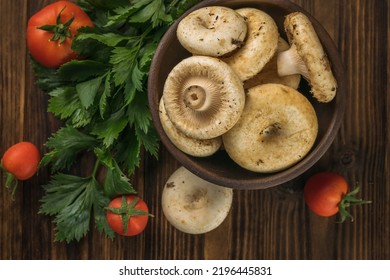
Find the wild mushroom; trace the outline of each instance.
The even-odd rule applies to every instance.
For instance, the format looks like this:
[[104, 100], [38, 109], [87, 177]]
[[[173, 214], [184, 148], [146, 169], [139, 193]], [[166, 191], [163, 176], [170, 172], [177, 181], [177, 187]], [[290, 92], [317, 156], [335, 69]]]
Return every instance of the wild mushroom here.
[[247, 31], [247, 26], [245, 20], [231, 8], [219, 6], [211, 6], [201, 8], [190, 13], [179, 22], [177, 29], [177, 37], [182, 46], [194, 55], [206, 55], [215, 57], [219, 57], [231, 52], [240, 47], [245, 39]]
[[233, 196], [233, 189], [219, 186], [204, 180], [192, 173], [184, 167], [180, 167], [170, 176], [165, 185], [162, 194], [162, 209], [164, 214], [167, 219], [174, 227], [183, 232], [191, 234], [200, 234], [208, 232], [218, 227], [226, 218], [229, 213], [232, 204]]
[[284, 25], [291, 48], [285, 52], [281, 52], [278, 56], [278, 72], [280, 76], [289, 75], [299, 73], [309, 82], [313, 96], [320, 102], [330, 102], [336, 95], [337, 82], [332, 72], [330, 64], [328, 59], [316, 32], [307, 16], [299, 12], [295, 12], [290, 14], [285, 18]]
[[216, 58], [205, 56], [192, 56], [183, 60], [176, 65], [169, 74], [164, 85], [163, 94], [163, 98], [167, 114], [175, 127], [189, 137], [197, 139], [211, 139], [220, 136], [231, 128], [238, 120], [243, 110], [245, 102], [245, 92], [241, 81], [232, 69], [224, 62]]
[[164, 130], [168, 137], [175, 146], [180, 150], [187, 154], [198, 157], [204, 157], [209, 156], [213, 154], [221, 148], [222, 142], [222, 138], [220, 137], [209, 139], [202, 140], [198, 139], [191, 138], [187, 136], [180, 131], [173, 125], [168, 116], [166, 112], [164, 104], [163, 99], [161, 99], [159, 105], [159, 114], [161, 123]]
[[278, 84], [265, 84], [248, 89], [246, 104], [240, 120], [233, 128], [223, 135], [223, 144], [226, 151], [231, 158], [239, 165], [244, 168], [255, 172], [266, 173], [276, 172], [287, 168], [293, 165], [305, 157], [312, 147], [315, 141], [318, 130], [318, 122], [315, 110], [307, 98], [296, 90], [286, 86]]
[[235, 11], [244, 18], [248, 27], [247, 38], [244, 45], [230, 56], [222, 58], [237, 74], [243, 82], [251, 78], [261, 71], [262, 69], [274, 55], [277, 49], [279, 34], [277, 25], [271, 16], [261, 10], [253, 8], [242, 8]]
[[279, 37], [277, 51], [273, 58], [269, 61], [257, 75], [250, 79], [244, 82], [244, 88], [247, 89], [261, 84], [272, 83], [282, 84], [296, 89], [298, 88], [301, 80], [301, 74], [295, 74], [283, 76], [282, 77], [278, 75], [277, 64], [277, 59], [278, 53], [288, 50], [290, 46], [283, 38]]

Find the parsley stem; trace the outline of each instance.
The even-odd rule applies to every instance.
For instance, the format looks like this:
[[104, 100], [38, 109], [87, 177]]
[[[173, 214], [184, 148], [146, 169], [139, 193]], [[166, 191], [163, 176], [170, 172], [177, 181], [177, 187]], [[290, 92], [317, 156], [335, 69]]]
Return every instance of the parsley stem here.
[[100, 165], [100, 160], [97, 159], [95, 163], [94, 168], [92, 173], [92, 177], [96, 179], [96, 177], [97, 171]]
[[167, 12], [169, 13], [172, 9], [174, 7], [178, 4], [179, 0], [173, 0], [169, 5], [167, 8]]

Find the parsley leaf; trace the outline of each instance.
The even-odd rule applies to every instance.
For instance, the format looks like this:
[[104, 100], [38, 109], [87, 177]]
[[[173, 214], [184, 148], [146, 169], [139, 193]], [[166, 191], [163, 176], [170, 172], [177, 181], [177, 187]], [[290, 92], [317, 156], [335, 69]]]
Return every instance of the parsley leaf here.
[[116, 139], [117, 139], [119, 135], [128, 124], [128, 120], [125, 118], [124, 111], [120, 109], [120, 111], [113, 113], [108, 119], [101, 122], [96, 123], [91, 133], [97, 137], [98, 139], [102, 139], [104, 146], [107, 147], [111, 146]]
[[97, 93], [102, 83], [102, 81], [104, 77], [98, 77], [93, 79], [82, 82], [77, 84], [75, 88], [78, 95], [84, 108], [87, 109], [93, 104]]
[[109, 0], [111, 1], [103, 0], [84, 0], [86, 1], [93, 5], [93, 6], [105, 9], [112, 9], [119, 6], [126, 5], [128, 2], [128, 0]]
[[114, 167], [107, 170], [107, 172], [104, 184], [104, 191], [107, 196], [112, 197], [119, 195], [126, 194], [131, 194], [131, 193], [135, 194], [136, 192], [130, 182], [129, 178], [123, 173], [121, 169], [115, 161], [114, 162]]
[[75, 161], [78, 155], [82, 152], [87, 150], [91, 150], [98, 145], [98, 141], [95, 138], [85, 134], [78, 130], [72, 127], [64, 127], [59, 129], [56, 133], [51, 136], [46, 143], [47, 148], [52, 149], [44, 155], [41, 161], [40, 165], [47, 165], [51, 164], [52, 171], [55, 172], [65, 169], [70, 169], [71, 166]]
[[193, 6], [197, 4], [203, 0], [174, 0], [170, 1], [166, 1], [171, 3], [168, 4], [168, 10], [172, 15], [174, 18], [178, 18], [185, 12]]
[[[36, 84], [48, 94], [48, 110], [63, 122], [63, 126], [49, 138], [45, 144], [48, 150], [40, 162], [41, 166], [50, 166], [53, 175], [50, 182], [44, 186], [45, 193], [41, 201], [40, 213], [53, 216], [56, 227], [56, 240], [70, 242], [74, 240], [78, 241], [86, 235], [93, 220], [98, 230], [111, 238], [115, 237], [105, 218], [105, 208], [112, 197], [125, 194], [136, 194], [136, 189], [129, 180], [140, 164], [144, 151], [158, 158], [159, 140], [153, 126], [147, 99], [147, 82], [150, 65], [160, 39], [172, 23], [186, 10], [199, 1], [191, 0], [178, 1], [174, 0], [79, 0], [78, 4], [89, 14], [95, 27], [80, 27], [71, 47], [85, 60], [73, 60], [56, 69], [45, 68], [31, 58], [31, 64], [37, 77]], [[81, 177], [66, 173], [72, 173], [72, 165], [86, 153], [95, 157], [95, 167], [89, 177]], [[98, 170], [103, 170], [104, 177], [99, 183], [96, 179]]]
[[114, 148], [116, 161], [122, 165], [124, 169], [131, 175], [139, 165], [141, 160], [141, 149], [142, 144], [136, 136], [134, 128], [128, 126], [121, 135], [116, 142]]
[[79, 82], [85, 81], [89, 79], [103, 75], [107, 72], [108, 65], [98, 61], [88, 60], [83, 60], [81, 61], [77, 60], [73, 60], [63, 65], [58, 69], [57, 73], [59, 77], [61, 77], [64, 81]]
[[92, 209], [94, 214], [94, 220], [99, 230], [113, 239], [114, 233], [109, 227], [105, 218], [103, 209], [109, 202], [109, 198], [103, 195], [98, 183], [95, 178], [91, 177], [84, 178], [60, 173], [54, 176], [50, 184], [44, 186], [46, 194], [41, 200], [42, 204], [39, 213], [50, 215], [55, 215], [54, 223], [56, 224], [56, 233], [55, 240], [70, 242], [74, 240], [78, 241], [88, 233], [90, 222]]
[[64, 87], [59, 87], [52, 90], [49, 94], [50, 97], [48, 105], [48, 111], [54, 113], [54, 115], [62, 119], [66, 119], [71, 117], [77, 109], [81, 108], [81, 103], [77, 95], [75, 88], [67, 86], [62, 86]]
[[144, 23], [148, 21], [152, 21], [152, 26], [155, 27], [159, 25], [160, 23], [164, 22], [168, 22], [172, 21], [172, 17], [170, 15], [166, 14], [165, 7], [163, 0], [139, 0], [141, 1], [137, 1], [137, 6], [146, 5], [140, 9], [137, 13], [133, 14], [130, 20], [130, 22], [137, 23]]

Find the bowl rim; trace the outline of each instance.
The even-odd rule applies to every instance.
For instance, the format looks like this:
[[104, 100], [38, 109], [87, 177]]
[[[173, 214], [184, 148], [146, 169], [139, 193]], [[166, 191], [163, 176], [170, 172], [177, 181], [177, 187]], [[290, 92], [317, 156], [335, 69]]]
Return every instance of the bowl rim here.
[[[190, 171], [205, 180], [221, 186], [229, 187], [235, 189], [264, 189], [280, 185], [296, 178], [301, 175], [314, 165], [317, 161], [321, 159], [331, 146], [338, 132], [342, 122], [346, 100], [345, 97], [345, 71], [341, 61], [340, 55], [333, 40], [323, 26], [308, 12], [298, 5], [287, 0], [266, 0], [246, 1], [224, 0], [207, 0], [199, 3], [181, 15], [163, 36], [160, 41], [153, 58], [151, 64], [148, 81], [148, 101], [152, 117], [152, 121], [159, 135], [160, 140], [171, 155], [181, 164]], [[191, 12], [201, 7], [214, 5], [227, 6], [236, 2], [240, 6], [244, 7], [249, 2], [278, 6], [290, 12], [296, 11], [304, 13], [310, 20], [317, 33], [331, 63], [332, 69], [338, 84], [338, 89], [335, 99], [330, 102], [335, 102], [335, 110], [327, 128], [323, 136], [307, 155], [297, 163], [286, 169], [275, 173], [265, 174], [261, 174], [265, 177], [248, 179], [238, 178], [229, 178], [218, 176], [205, 168], [191, 156], [181, 151], [171, 142], [162, 128], [158, 113], [158, 106], [159, 100], [154, 89], [158, 88], [156, 78], [158, 74], [157, 65], [160, 65], [162, 61], [161, 53], [166, 45], [177, 34], [171, 30], [176, 30], [179, 21]]]

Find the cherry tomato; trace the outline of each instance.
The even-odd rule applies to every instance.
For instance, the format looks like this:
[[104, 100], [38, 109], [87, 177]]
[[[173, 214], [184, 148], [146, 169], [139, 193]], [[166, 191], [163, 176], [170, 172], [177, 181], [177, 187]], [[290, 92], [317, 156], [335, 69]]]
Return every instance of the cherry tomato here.
[[79, 55], [70, 48], [79, 28], [83, 26], [94, 26], [88, 15], [77, 5], [68, 1], [58, 1], [46, 6], [31, 17], [28, 22], [27, 31], [27, 44], [29, 52], [34, 59], [41, 64], [49, 68], [56, 68], [73, 59], [77, 59]]
[[2, 157], [1, 164], [5, 171], [13, 175], [16, 179], [21, 180], [26, 180], [32, 177], [37, 171], [40, 160], [40, 155], [39, 151], [35, 145], [29, 142], [20, 142], [8, 148]]
[[356, 205], [370, 203], [370, 201], [365, 201], [354, 196], [359, 192], [359, 187], [348, 193], [349, 189], [349, 185], [344, 177], [334, 172], [320, 172], [309, 178], [306, 183], [304, 189], [304, 199], [309, 209], [319, 216], [328, 217], [332, 216], [340, 212], [342, 223], [349, 216], [353, 221], [352, 215], [345, 209], [352, 205]]
[[120, 235], [127, 236], [132, 236], [137, 235], [144, 231], [148, 222], [150, 214], [146, 203], [140, 198], [134, 195], [123, 195], [115, 198], [111, 201], [106, 209], [107, 210], [106, 215], [107, 221], [109, 225], [113, 231]]

